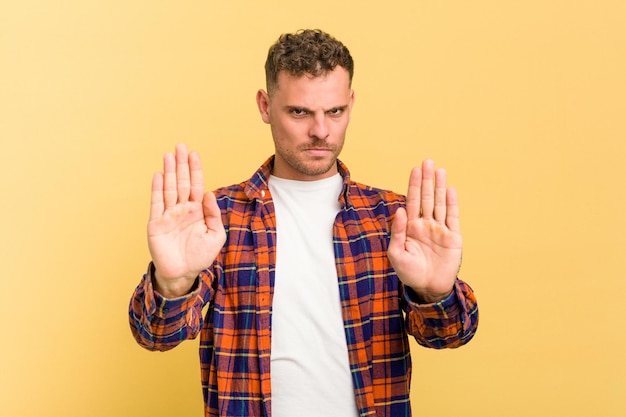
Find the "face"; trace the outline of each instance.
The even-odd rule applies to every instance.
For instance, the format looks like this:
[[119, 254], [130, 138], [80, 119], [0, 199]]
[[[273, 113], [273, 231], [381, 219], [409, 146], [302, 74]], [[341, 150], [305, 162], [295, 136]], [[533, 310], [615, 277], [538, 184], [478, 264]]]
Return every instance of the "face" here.
[[278, 86], [271, 96], [261, 89], [257, 94], [257, 102], [263, 121], [270, 125], [275, 147], [275, 159], [273, 175], [283, 178], [298, 180], [315, 180], [329, 177], [337, 173], [336, 160], [343, 146], [354, 98], [354, 94], [350, 87], [349, 73], [343, 68], [338, 66], [333, 70], [320, 77], [313, 77], [306, 75], [295, 77], [281, 71], [278, 75]]

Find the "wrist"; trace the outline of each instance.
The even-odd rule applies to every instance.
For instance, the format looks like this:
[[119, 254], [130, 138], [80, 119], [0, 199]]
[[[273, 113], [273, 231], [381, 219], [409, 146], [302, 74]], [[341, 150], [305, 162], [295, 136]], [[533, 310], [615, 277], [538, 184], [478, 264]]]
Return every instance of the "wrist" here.
[[190, 277], [184, 277], [173, 279], [162, 278], [156, 269], [153, 269], [152, 280], [153, 289], [162, 296], [167, 299], [179, 298], [187, 295], [197, 289], [199, 281], [197, 275], [192, 278]]
[[421, 289], [417, 289], [409, 287], [413, 293], [416, 300], [419, 304], [432, 304], [440, 302], [444, 300], [450, 296], [453, 291], [453, 288], [448, 291], [444, 293], [435, 293], [427, 290]]

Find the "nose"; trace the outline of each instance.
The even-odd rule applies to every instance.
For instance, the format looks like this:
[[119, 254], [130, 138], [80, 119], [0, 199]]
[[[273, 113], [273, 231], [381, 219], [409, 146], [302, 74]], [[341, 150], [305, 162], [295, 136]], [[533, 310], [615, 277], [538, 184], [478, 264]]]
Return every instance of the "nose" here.
[[317, 114], [311, 118], [311, 124], [309, 132], [310, 137], [321, 139], [326, 139], [329, 135], [328, 121], [325, 114]]

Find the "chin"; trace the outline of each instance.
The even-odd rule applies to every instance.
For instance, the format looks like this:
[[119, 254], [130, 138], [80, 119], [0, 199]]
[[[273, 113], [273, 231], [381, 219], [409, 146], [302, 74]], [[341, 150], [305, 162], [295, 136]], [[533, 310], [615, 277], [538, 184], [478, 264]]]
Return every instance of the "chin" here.
[[336, 165], [336, 158], [331, 161], [318, 161], [317, 163], [307, 164], [303, 164], [298, 171], [303, 174], [309, 176], [320, 176], [329, 173]]

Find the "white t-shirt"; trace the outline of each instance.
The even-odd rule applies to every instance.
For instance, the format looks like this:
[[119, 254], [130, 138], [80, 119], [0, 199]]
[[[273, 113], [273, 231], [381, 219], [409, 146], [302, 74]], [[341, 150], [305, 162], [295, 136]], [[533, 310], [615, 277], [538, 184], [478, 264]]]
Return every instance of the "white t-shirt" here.
[[271, 380], [273, 417], [350, 417], [358, 415], [349, 365], [346, 339], [343, 324], [333, 246], [333, 224], [340, 207], [338, 200], [342, 187], [342, 176], [338, 175], [317, 181], [295, 181], [271, 176], [269, 185], [276, 211], [277, 237], [275, 284], [272, 311]]

